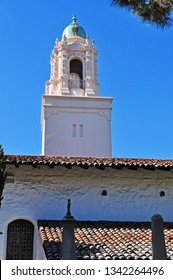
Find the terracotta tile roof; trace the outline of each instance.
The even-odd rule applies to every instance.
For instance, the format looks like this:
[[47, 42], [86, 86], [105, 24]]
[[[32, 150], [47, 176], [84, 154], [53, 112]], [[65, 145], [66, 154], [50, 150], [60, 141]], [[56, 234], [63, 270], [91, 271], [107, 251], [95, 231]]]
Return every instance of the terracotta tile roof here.
[[[145, 259], [152, 259], [151, 237], [151, 223], [147, 222], [124, 222], [90, 221], [78, 221], [76, 225], [75, 232], [76, 251], [77, 259], [90, 260], [114, 260]], [[61, 237], [62, 225], [61, 221], [52, 221], [40, 220], [38, 223], [39, 232], [47, 259], [51, 260], [56, 259], [61, 259]], [[173, 259], [173, 223], [168, 223], [164, 223], [164, 230], [166, 246], [167, 256], [168, 259]]]
[[9, 164], [13, 164], [16, 166], [23, 164], [27, 164], [35, 166], [40, 165], [46, 165], [51, 167], [56, 166], [65, 166], [70, 168], [73, 166], [79, 166], [83, 168], [89, 168], [90, 166], [94, 166], [98, 168], [103, 169], [106, 167], [119, 168], [125, 167], [133, 169], [141, 168], [152, 169], [154, 170], [155, 168], [162, 169], [170, 170], [173, 166], [173, 160], [167, 159], [169, 160], [163, 159], [155, 159], [133, 158], [107, 158], [85, 157], [74, 157], [52, 156], [39, 156], [19, 155], [6, 155], [6, 163]]

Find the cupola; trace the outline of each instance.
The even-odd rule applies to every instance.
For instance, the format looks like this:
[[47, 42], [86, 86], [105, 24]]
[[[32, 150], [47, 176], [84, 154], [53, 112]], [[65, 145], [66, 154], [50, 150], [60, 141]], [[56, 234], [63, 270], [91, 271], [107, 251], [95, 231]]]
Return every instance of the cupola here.
[[76, 23], [77, 19], [76, 20], [76, 15], [73, 15], [72, 19], [72, 23], [65, 28], [62, 35], [62, 39], [65, 35], [66, 38], [77, 37], [83, 37], [81, 38], [86, 39], [86, 34], [85, 30], [81, 26]]
[[74, 15], [72, 19], [72, 23], [65, 28], [62, 35], [62, 40], [60, 41], [56, 39], [55, 45], [51, 55], [51, 74], [49, 79], [46, 84], [46, 89], [45, 93], [49, 95], [55, 95], [88, 96], [99, 96], [98, 90], [99, 84], [97, 78], [97, 52], [94, 41], [90, 42], [89, 38], [86, 34], [85, 30], [81, 26], [76, 23], [76, 16]]

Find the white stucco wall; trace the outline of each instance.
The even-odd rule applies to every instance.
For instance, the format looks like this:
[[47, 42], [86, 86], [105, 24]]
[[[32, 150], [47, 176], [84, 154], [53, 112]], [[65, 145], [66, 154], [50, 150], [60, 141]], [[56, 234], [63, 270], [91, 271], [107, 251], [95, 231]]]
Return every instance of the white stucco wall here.
[[[71, 97], [47, 96], [43, 96], [42, 121], [42, 154], [45, 155], [82, 156], [112, 157], [111, 144], [111, 108], [112, 98], [92, 97]], [[76, 126], [76, 135], [73, 134], [73, 126]], [[80, 126], [82, 126], [83, 133], [80, 136]]]
[[[78, 220], [103, 220], [126, 221], [150, 221], [152, 215], [158, 213], [162, 215], [165, 221], [172, 221], [173, 217], [173, 171], [151, 171], [140, 169], [138, 171], [125, 169], [121, 170], [117, 170], [112, 168], [107, 168], [104, 170], [100, 170], [95, 167], [91, 167], [88, 169], [83, 169], [79, 167], [73, 167], [69, 169], [65, 167], [59, 167], [51, 168], [44, 166], [37, 168], [22, 165], [18, 168], [13, 167], [10, 172], [14, 173], [14, 183], [6, 183], [4, 191], [4, 199], [2, 202], [0, 230], [4, 234], [0, 235], [0, 259], [4, 259], [6, 254], [6, 234], [8, 224], [13, 220], [19, 218], [27, 219], [33, 223], [35, 227], [35, 235], [34, 258], [41, 260], [44, 256], [39, 237], [36, 222], [40, 219], [61, 219], [65, 216], [67, 199], [70, 198], [72, 203], [72, 214]], [[102, 190], [107, 190], [107, 196], [102, 196]], [[165, 191], [165, 196], [160, 196], [161, 191]]]

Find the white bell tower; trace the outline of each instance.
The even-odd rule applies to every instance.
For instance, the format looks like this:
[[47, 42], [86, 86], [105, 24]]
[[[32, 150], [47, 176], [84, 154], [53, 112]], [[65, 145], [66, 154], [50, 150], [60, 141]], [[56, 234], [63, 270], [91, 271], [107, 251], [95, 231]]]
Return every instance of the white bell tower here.
[[41, 121], [42, 127], [42, 155], [77, 156], [111, 157], [111, 108], [112, 98], [108, 98], [100, 97], [98, 93], [97, 66], [97, 52], [94, 41], [90, 42], [83, 28], [76, 23], [76, 17], [73, 16], [71, 24], [64, 29], [61, 42], [57, 39], [51, 55], [51, 68], [50, 79], [46, 82], [45, 93], [42, 99], [42, 117]]

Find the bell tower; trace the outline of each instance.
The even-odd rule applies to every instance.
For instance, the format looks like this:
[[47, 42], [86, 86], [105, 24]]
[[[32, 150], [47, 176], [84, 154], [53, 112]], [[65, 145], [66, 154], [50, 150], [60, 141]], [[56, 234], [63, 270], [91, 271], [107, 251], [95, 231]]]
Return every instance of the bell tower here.
[[108, 98], [100, 97], [98, 91], [99, 84], [97, 78], [97, 52], [94, 41], [90, 42], [89, 38], [86, 34], [84, 29], [76, 23], [76, 16], [73, 16], [71, 24], [64, 29], [61, 42], [57, 38], [51, 56], [50, 65], [51, 63], [50, 79], [46, 82], [45, 89], [45, 93], [42, 98], [42, 116], [41, 120], [42, 128], [42, 155], [48, 155], [73, 156], [84, 156], [111, 157], [111, 108], [112, 98]]

